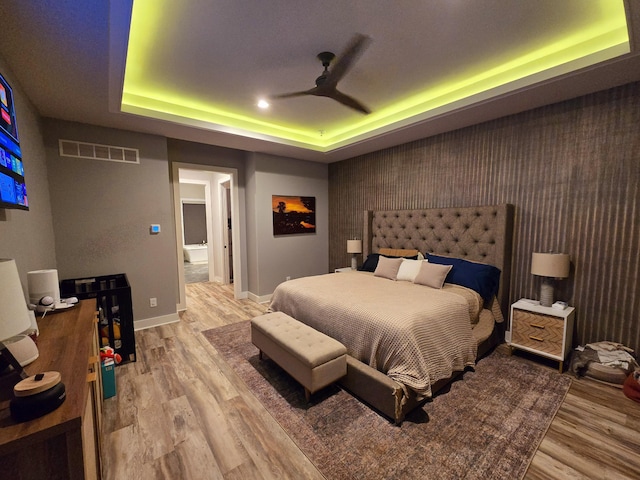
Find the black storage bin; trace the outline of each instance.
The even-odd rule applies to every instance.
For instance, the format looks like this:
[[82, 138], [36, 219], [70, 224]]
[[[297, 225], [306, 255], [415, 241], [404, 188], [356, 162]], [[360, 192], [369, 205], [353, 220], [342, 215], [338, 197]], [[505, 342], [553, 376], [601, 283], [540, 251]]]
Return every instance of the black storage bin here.
[[122, 358], [122, 363], [136, 361], [135, 338], [134, 331], [131, 290], [126, 275], [124, 273], [111, 275], [72, 279], [65, 279], [60, 282], [60, 293], [62, 299], [74, 296], [81, 300], [85, 299], [96, 298], [100, 324], [99, 332], [101, 346], [111, 346]]

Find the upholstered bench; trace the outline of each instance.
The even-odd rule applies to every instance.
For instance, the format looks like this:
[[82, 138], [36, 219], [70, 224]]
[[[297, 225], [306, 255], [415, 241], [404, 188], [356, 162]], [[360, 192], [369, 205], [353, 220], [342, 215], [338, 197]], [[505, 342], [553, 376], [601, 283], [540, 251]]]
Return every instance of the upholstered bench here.
[[346, 375], [347, 369], [347, 362], [346, 347], [339, 342], [281, 312], [273, 312], [253, 318], [251, 322], [251, 341], [260, 351], [260, 359], [264, 353], [300, 383], [305, 388], [305, 396], [308, 402], [311, 394]]

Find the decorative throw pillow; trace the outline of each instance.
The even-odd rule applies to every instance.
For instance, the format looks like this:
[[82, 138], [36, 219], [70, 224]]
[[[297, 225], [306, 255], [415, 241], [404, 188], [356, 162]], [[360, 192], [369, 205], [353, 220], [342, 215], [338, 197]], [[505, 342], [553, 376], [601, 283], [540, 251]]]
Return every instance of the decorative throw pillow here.
[[387, 279], [396, 280], [397, 274], [401, 264], [403, 260], [402, 258], [391, 258], [380, 256], [377, 267], [374, 272], [374, 276], [382, 277]]
[[413, 282], [416, 276], [420, 270], [421, 264], [426, 262], [418, 260], [403, 259], [397, 274], [396, 280], [401, 281], [406, 281]]
[[453, 266], [451, 265], [434, 264], [424, 261], [422, 264], [418, 273], [414, 280], [414, 283], [428, 286], [433, 288], [440, 289], [442, 288], [446, 278]]
[[362, 271], [370, 272], [374, 272], [377, 266], [379, 258], [381, 255], [377, 253], [373, 253], [375, 254], [369, 254], [361, 267], [359, 267], [359, 270]]
[[418, 256], [421, 253], [416, 249], [401, 249], [387, 248], [383, 247], [378, 249], [378, 253], [385, 256], [395, 258], [410, 258]]
[[[379, 253], [373, 253], [368, 255], [362, 266], [357, 269], [361, 271], [374, 272], [377, 266], [380, 257], [384, 256], [388, 258], [402, 258], [393, 256], [383, 255]], [[418, 259], [418, 255], [408, 257], [402, 257], [405, 258], [414, 260]]]
[[447, 276], [446, 282], [460, 285], [474, 290], [479, 293], [485, 302], [489, 303], [493, 297], [498, 293], [500, 274], [500, 269], [494, 266], [486, 264], [474, 262], [458, 258], [439, 256], [428, 253], [426, 255], [428, 262], [432, 263], [448, 265], [453, 265], [453, 267]]

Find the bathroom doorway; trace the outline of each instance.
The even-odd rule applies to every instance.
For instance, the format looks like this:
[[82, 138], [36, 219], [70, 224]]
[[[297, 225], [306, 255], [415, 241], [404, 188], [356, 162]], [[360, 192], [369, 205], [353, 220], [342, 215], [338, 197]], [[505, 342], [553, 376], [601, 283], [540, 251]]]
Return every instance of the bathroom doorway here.
[[178, 310], [186, 310], [185, 297], [185, 283], [208, 281], [224, 284], [233, 284], [236, 297], [240, 299], [238, 277], [240, 258], [234, 254], [234, 240], [237, 234], [232, 227], [238, 217], [237, 210], [237, 170], [203, 165], [173, 163], [172, 167], [176, 224], [180, 300]]
[[[181, 183], [182, 223], [185, 280], [185, 284], [206, 282], [210, 281], [208, 248], [209, 244], [209, 236], [207, 232], [207, 221], [208, 211], [205, 199], [205, 185]], [[189, 198], [185, 197], [187, 190], [196, 192], [198, 198], [194, 198], [193, 194], [189, 194]]]

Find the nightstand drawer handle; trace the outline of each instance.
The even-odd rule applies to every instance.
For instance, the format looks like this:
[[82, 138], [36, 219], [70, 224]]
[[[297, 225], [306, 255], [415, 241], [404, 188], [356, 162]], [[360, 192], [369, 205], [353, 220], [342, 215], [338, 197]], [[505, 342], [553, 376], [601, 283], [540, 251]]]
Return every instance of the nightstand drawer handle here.
[[540, 324], [530, 324], [530, 327], [535, 328], [545, 329], [545, 326]]
[[544, 339], [539, 337], [533, 336], [530, 335], [529, 338], [536, 341], [543, 342], [544, 340]]

